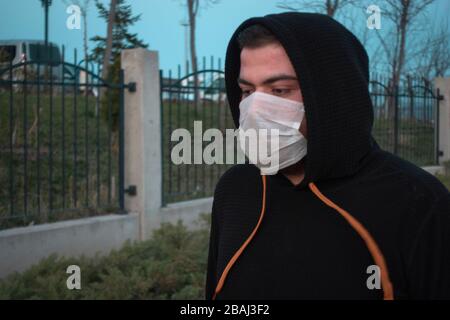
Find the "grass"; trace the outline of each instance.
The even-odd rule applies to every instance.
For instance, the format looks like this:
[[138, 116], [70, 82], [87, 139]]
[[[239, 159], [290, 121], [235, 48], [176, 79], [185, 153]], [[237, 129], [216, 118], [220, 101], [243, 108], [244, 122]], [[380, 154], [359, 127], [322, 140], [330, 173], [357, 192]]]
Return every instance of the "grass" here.
[[444, 171], [443, 173], [439, 174], [436, 175], [436, 176], [447, 188], [450, 192], [450, 160], [443, 163]]
[[450, 192], [450, 175], [446, 175], [438, 174], [437, 177], [447, 188]]
[[[403, 120], [399, 122], [397, 142], [397, 155], [420, 166], [435, 165], [435, 153], [434, 128], [432, 124], [422, 121], [411, 119], [409, 120]], [[383, 149], [394, 153], [394, 127], [392, 123], [386, 119], [375, 119], [373, 129], [373, 136]]]

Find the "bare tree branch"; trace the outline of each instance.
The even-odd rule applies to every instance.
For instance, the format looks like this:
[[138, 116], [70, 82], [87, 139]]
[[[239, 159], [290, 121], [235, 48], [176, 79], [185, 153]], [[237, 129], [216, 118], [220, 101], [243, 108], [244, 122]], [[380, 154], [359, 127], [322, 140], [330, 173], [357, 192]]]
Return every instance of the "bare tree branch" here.
[[349, 5], [355, 5], [359, 2], [355, 0], [323, 0], [301, 1], [293, 1], [286, 0], [280, 1], [277, 5], [277, 7], [284, 10], [293, 11], [299, 11], [304, 10], [317, 12], [326, 14], [331, 17], [335, 17], [337, 13], [345, 7]]

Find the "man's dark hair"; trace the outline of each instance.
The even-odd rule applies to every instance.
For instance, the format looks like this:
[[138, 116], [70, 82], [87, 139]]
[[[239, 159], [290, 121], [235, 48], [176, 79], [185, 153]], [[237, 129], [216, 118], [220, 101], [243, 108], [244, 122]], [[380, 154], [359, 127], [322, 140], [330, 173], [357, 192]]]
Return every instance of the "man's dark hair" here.
[[264, 46], [268, 44], [280, 42], [277, 39], [268, 29], [261, 25], [256, 24], [247, 28], [240, 32], [237, 38], [238, 43], [241, 50], [245, 47], [252, 48], [258, 48]]

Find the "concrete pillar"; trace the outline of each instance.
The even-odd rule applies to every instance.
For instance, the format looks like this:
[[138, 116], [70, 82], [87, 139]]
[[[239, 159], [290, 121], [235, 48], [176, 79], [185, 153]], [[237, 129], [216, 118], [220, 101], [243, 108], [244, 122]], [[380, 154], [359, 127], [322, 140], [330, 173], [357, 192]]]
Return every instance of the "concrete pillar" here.
[[125, 83], [136, 82], [136, 92], [125, 91], [124, 118], [125, 127], [124, 138], [125, 167], [124, 174], [125, 188], [136, 186], [137, 194], [133, 196], [128, 194], [125, 195], [125, 209], [129, 212], [135, 212], [139, 214], [140, 223], [140, 240], [149, 239], [152, 230], [159, 227], [161, 222], [160, 214], [162, 185], [161, 148], [160, 84], [158, 52], [140, 48], [123, 50], [121, 54], [121, 64], [124, 71]]
[[440, 77], [435, 79], [435, 88], [439, 89], [439, 93], [444, 97], [444, 100], [441, 100], [439, 106], [439, 150], [443, 153], [439, 158], [439, 164], [443, 165], [442, 164], [447, 161], [450, 161], [450, 78], [444, 78]]

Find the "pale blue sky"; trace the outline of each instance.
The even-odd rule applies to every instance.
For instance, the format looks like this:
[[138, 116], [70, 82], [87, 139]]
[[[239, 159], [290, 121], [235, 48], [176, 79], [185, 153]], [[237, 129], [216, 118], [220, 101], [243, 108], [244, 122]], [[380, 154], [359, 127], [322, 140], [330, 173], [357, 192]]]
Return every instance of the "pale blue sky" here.
[[[135, 14], [142, 14], [141, 20], [130, 31], [138, 33], [139, 37], [149, 44], [149, 49], [159, 51], [161, 68], [166, 70], [170, 68], [174, 70], [179, 63], [183, 63], [185, 56], [185, 31], [179, 22], [186, 17], [185, 8], [181, 4], [183, 0], [128, 0]], [[232, 33], [241, 22], [250, 17], [283, 11], [276, 7], [278, 0], [222, 0], [219, 4], [212, 6], [206, 10], [202, 10], [198, 19], [197, 37], [198, 56], [212, 56], [223, 58], [225, 54], [227, 43]], [[44, 14], [39, 0], [0, 0], [2, 4], [0, 23], [0, 39], [43, 39], [43, 20]], [[66, 20], [68, 16], [63, 0], [53, 0], [53, 4], [50, 10], [49, 35], [50, 40], [60, 45], [64, 44], [69, 51], [78, 48], [81, 55], [82, 41], [82, 30], [70, 30], [66, 28]], [[91, 0], [91, 7], [88, 13], [88, 29], [89, 37], [106, 34], [106, 26], [103, 20], [99, 19], [94, 5], [94, 0]], [[441, 17], [446, 13], [450, 13], [450, 0], [438, 0], [429, 11], [430, 15]], [[355, 25], [364, 28], [367, 16], [362, 12], [354, 15]], [[369, 3], [377, 4], [375, 0]]]

